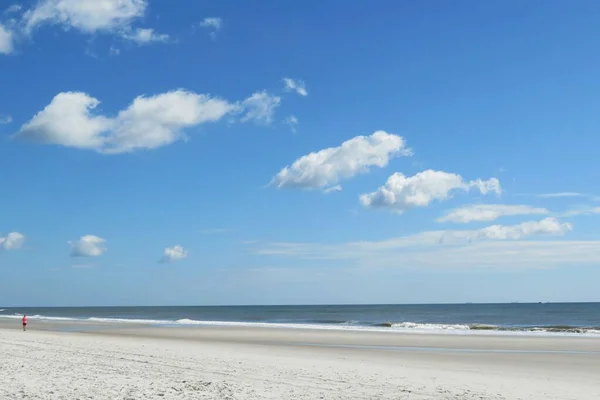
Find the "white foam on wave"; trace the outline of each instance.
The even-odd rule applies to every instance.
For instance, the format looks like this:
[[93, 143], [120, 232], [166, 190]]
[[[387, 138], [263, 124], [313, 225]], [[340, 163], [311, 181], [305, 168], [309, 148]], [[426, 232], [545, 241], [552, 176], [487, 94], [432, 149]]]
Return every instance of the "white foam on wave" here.
[[436, 324], [424, 323], [404, 322], [401, 323], [397, 323], [391, 324], [391, 328], [398, 328], [410, 330], [438, 331], [457, 330], [470, 330], [470, 325], [454, 324]]
[[[61, 321], [76, 321], [79, 320], [75, 318], [61, 317], [52, 317], [40, 315], [33, 315], [29, 316], [28, 314], [27, 318], [30, 320], [40, 320]], [[20, 319], [24, 316], [21, 314], [15, 314], [13, 315], [0, 315], [0, 318], [15, 319]]]
[[[527, 335], [546, 336], [600, 336], [600, 331], [596, 330], [588, 330], [584, 333], [570, 332], [554, 332], [546, 330], [542, 328], [540, 330], [516, 331], [489, 329], [494, 327], [490, 325], [477, 325], [480, 329], [473, 330], [471, 326], [463, 324], [432, 324], [409, 322], [395, 323], [390, 326], [365, 326], [313, 324], [275, 323], [243, 322], [213, 321], [199, 321], [187, 319], [182, 319], [169, 323], [169, 325], [240, 327], [273, 328], [321, 330], [364, 331], [374, 332], [397, 333], [449, 334], [468, 335], [498, 335], [515, 336]], [[480, 328], [485, 326], [487, 329]]]
[[95, 322], [102, 323], [120, 323], [129, 324], [156, 325], [160, 325], [173, 324], [173, 321], [165, 320], [136, 319], [114, 318], [109, 318], [91, 317], [84, 320], [85, 321]]

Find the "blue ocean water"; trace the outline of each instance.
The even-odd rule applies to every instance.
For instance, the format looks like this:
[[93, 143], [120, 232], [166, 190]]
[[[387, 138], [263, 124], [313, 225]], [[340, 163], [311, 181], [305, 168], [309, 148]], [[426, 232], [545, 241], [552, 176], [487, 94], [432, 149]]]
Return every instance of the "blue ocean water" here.
[[600, 303], [543, 303], [535, 304], [514, 303], [510, 304], [457, 304], [435, 305], [339, 305], [299, 306], [233, 306], [211, 307], [194, 306], [174, 307], [104, 307], [18, 308], [0, 307], [0, 318], [19, 318], [26, 313], [32, 321], [39, 320], [87, 321], [97, 323], [132, 323], [171, 326], [208, 325], [260, 326], [327, 329], [429, 332], [482, 332], [549, 333], [600, 335]]

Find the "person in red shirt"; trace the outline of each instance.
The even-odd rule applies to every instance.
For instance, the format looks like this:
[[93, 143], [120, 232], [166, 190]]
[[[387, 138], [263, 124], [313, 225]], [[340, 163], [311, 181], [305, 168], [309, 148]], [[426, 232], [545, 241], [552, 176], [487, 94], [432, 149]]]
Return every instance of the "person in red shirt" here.
[[26, 331], [28, 319], [26, 315], [24, 315], [22, 319], [23, 331]]

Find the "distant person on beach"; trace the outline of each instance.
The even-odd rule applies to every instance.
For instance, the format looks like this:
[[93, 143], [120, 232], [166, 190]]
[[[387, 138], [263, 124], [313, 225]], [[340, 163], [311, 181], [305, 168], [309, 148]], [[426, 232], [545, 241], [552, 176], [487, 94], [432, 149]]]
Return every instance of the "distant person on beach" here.
[[22, 319], [23, 331], [26, 331], [28, 320], [27, 316], [25, 314]]

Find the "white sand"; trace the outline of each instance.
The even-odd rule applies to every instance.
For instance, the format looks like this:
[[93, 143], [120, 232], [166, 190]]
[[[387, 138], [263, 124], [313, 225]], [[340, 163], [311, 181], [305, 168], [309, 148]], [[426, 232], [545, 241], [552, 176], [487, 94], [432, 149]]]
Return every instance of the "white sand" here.
[[[532, 339], [431, 335], [380, 335], [361, 333], [244, 329], [213, 328], [209, 329], [148, 329], [139, 328], [100, 334], [0, 329], [0, 399], [282, 399], [479, 399], [571, 399], [575, 400], [600, 399], [600, 341], [584, 339]], [[448, 350], [336, 348], [327, 346], [333, 342], [370, 345], [379, 344], [412, 347], [432, 347], [454, 349], [481, 349], [475, 352]], [[496, 351], [511, 349], [535, 349], [536, 353]], [[300, 340], [326, 345], [312, 346], [292, 345]], [[548, 353], [549, 349], [562, 349], [563, 353]]]

